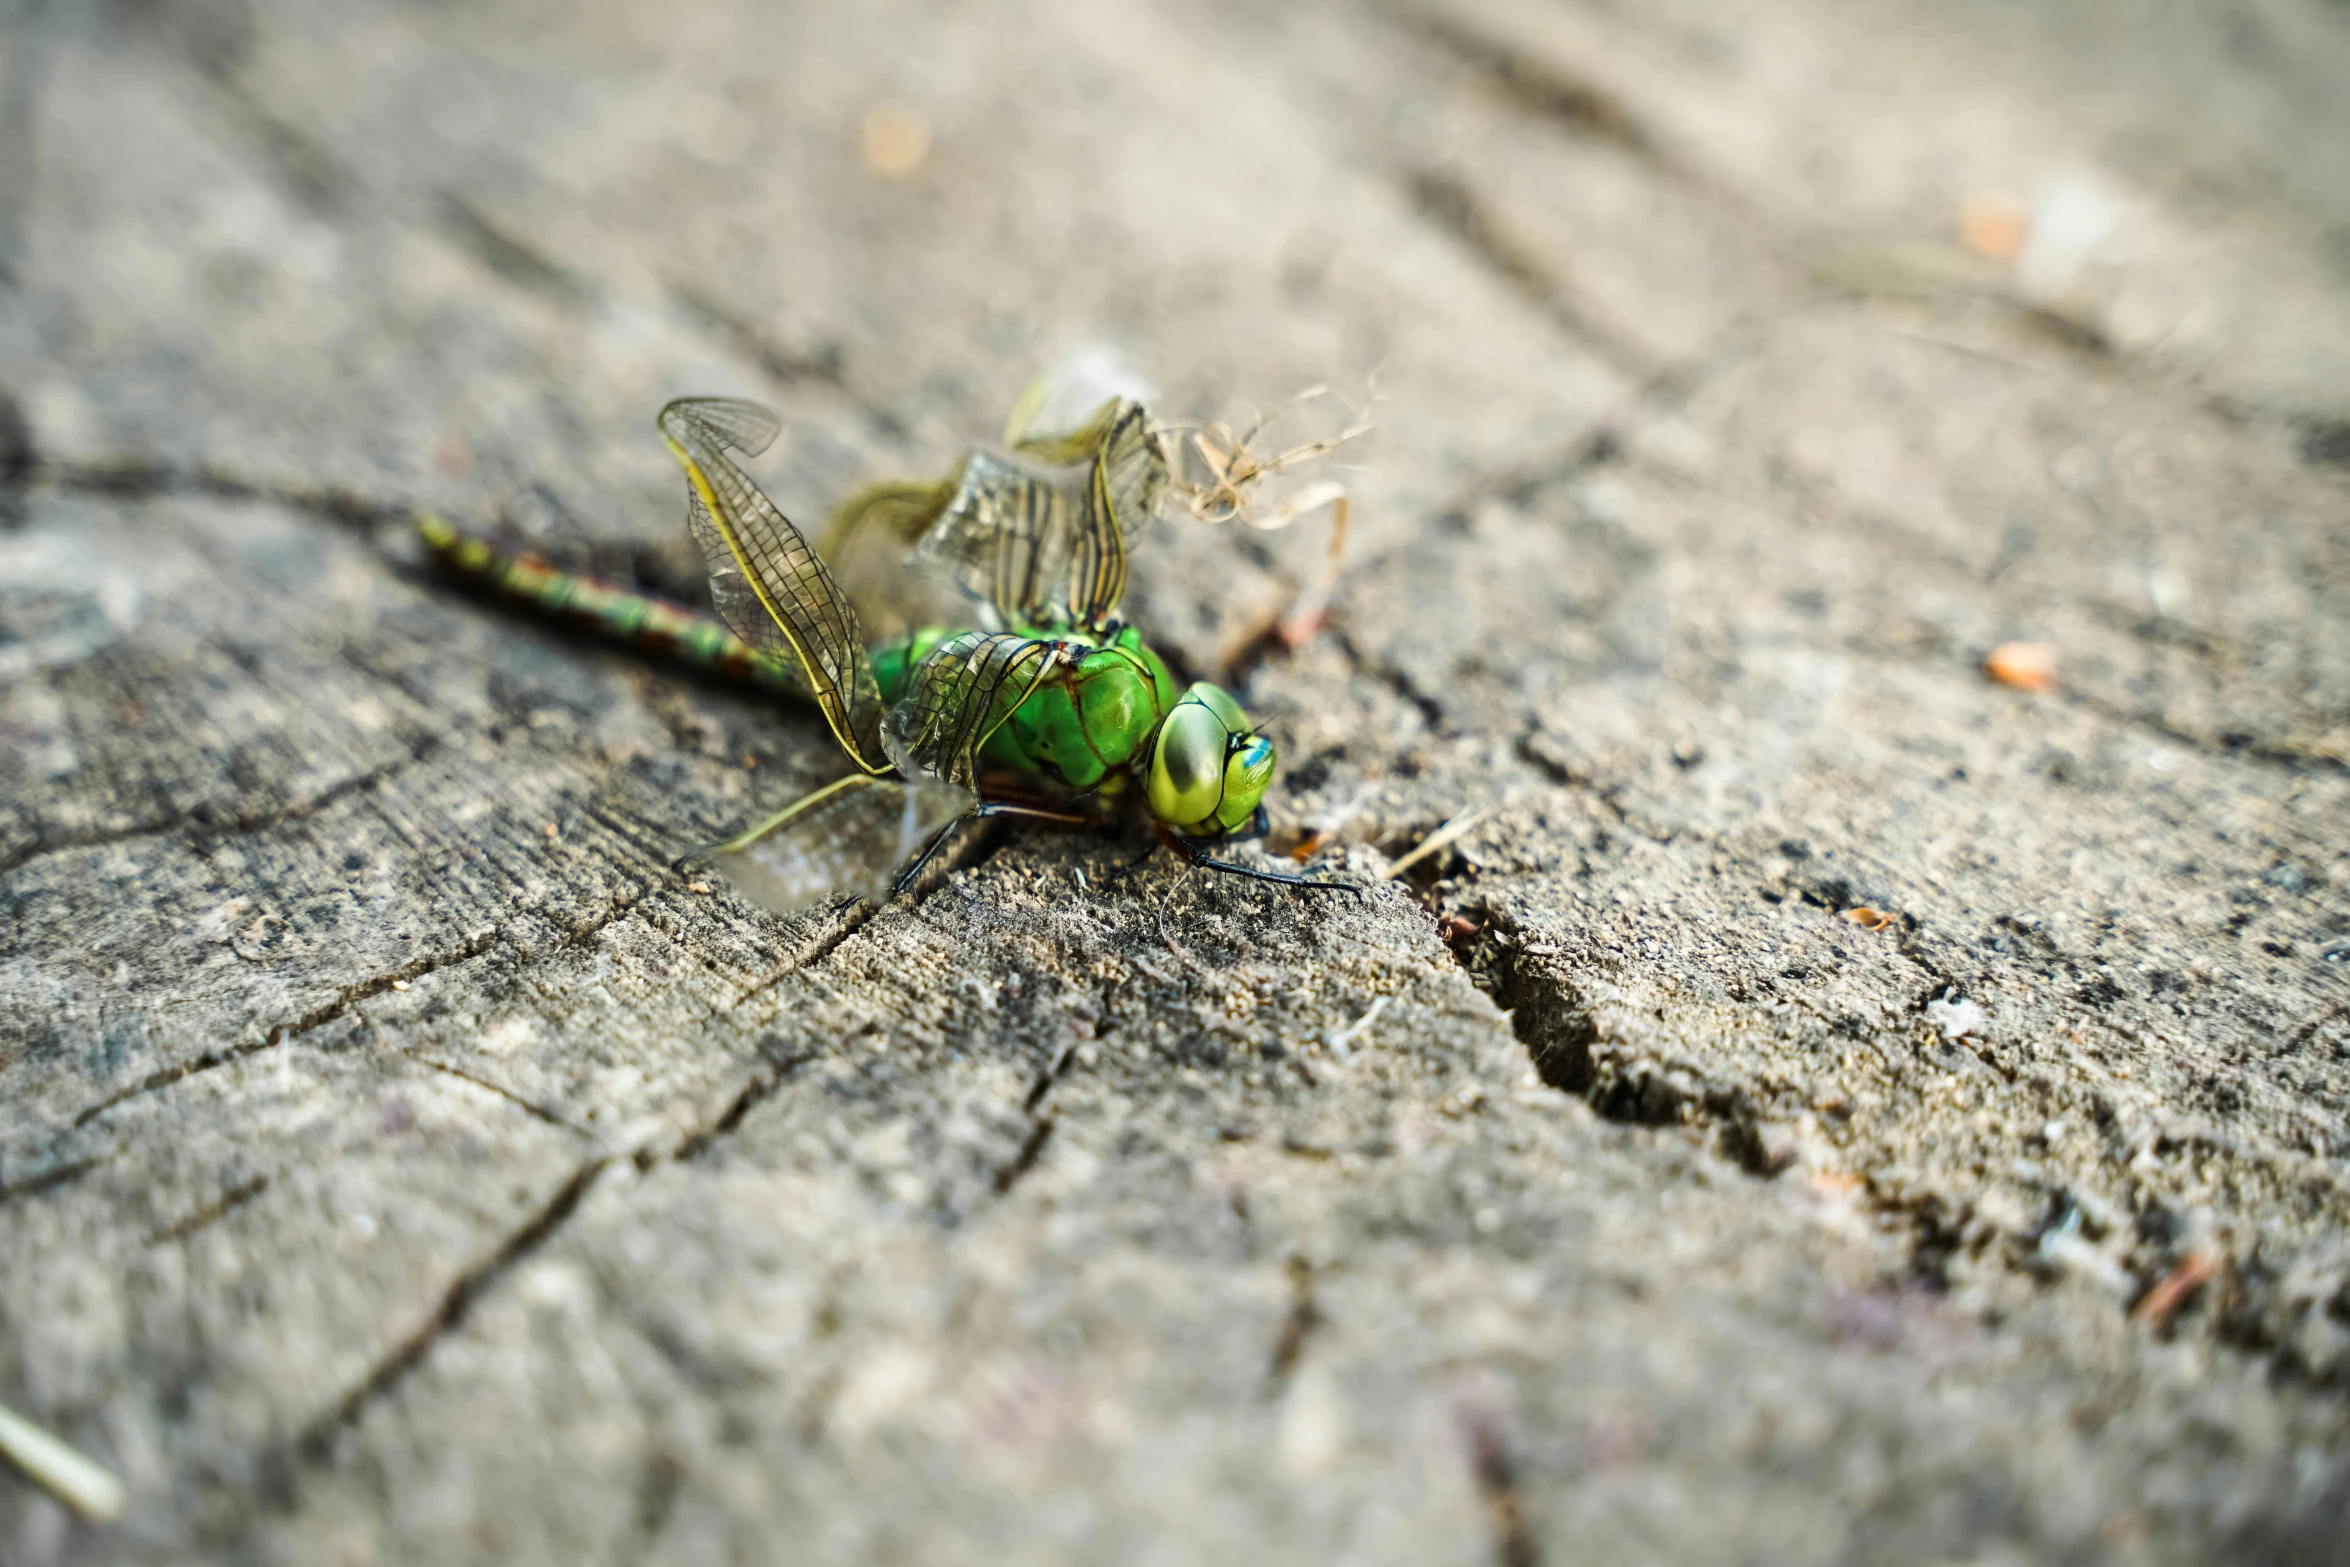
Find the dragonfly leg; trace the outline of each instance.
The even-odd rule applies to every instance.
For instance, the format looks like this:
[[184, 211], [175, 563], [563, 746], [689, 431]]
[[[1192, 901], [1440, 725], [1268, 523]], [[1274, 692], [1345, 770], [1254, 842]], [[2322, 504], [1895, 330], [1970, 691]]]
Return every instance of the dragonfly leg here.
[[1091, 818], [1079, 814], [1057, 811], [1012, 801], [985, 801], [971, 814], [978, 818], [1009, 817], [1045, 821], [1059, 825], [1081, 827], [1093, 825]]
[[779, 811], [730, 838], [693, 849], [673, 860], [670, 867], [673, 872], [680, 871], [691, 861], [707, 859], [720, 854], [740, 852], [782, 828], [799, 815], [842, 790], [867, 785], [874, 781], [869, 775], [852, 774], [801, 797]]
[[949, 822], [936, 833], [920, 855], [893, 882], [890, 889], [892, 898], [904, 891], [939, 852], [956, 829], [971, 817], [963, 816]]
[[940, 850], [955, 829], [969, 820], [1005, 817], [1043, 821], [1065, 826], [1091, 826], [1090, 819], [1080, 815], [1049, 810], [1017, 802], [999, 801], [984, 801], [970, 812], [949, 823], [936, 834], [920, 856], [892, 884], [892, 895], [902, 892]]
[[1319, 880], [1295, 874], [1262, 870], [1214, 858], [1203, 853], [1197, 847], [1162, 825], [1159, 830], [1160, 839], [1179, 854], [1190, 864], [1222, 873], [1271, 884], [1325, 892], [1340, 892], [1359, 895], [1363, 889], [1352, 883]]

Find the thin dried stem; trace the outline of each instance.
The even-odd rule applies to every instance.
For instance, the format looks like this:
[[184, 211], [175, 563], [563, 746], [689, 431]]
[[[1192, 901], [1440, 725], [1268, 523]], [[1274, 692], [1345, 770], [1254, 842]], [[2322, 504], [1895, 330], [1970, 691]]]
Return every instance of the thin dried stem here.
[[1326, 386], [1313, 386], [1255, 418], [1242, 433], [1222, 421], [1202, 426], [1162, 425], [1159, 432], [1177, 452], [1187, 452], [1204, 477], [1176, 468], [1171, 487], [1194, 519], [1212, 525], [1232, 522], [1259, 531], [1278, 531], [1321, 509], [1331, 512], [1331, 537], [1323, 572], [1276, 621], [1272, 635], [1292, 648], [1310, 638], [1323, 622], [1339, 576], [1351, 512], [1345, 486], [1330, 478], [1307, 484], [1269, 509], [1261, 505], [1258, 492], [1265, 481], [1289, 468], [1327, 456], [1373, 428], [1367, 407], [1338, 435], [1292, 446], [1273, 455], [1259, 456], [1256, 445], [1275, 421], [1304, 404], [1331, 394]]

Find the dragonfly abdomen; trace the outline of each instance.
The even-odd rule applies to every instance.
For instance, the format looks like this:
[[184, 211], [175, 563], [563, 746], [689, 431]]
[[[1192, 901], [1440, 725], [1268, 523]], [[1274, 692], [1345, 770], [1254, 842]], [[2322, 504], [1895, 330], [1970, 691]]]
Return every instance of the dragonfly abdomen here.
[[459, 531], [440, 517], [426, 516], [418, 520], [419, 536], [443, 568], [500, 594], [659, 654], [678, 659], [732, 679], [750, 682], [806, 699], [811, 693], [807, 678], [795, 660], [768, 655], [750, 647], [717, 620], [648, 595], [631, 592], [590, 577], [563, 571], [534, 554], [507, 551]]

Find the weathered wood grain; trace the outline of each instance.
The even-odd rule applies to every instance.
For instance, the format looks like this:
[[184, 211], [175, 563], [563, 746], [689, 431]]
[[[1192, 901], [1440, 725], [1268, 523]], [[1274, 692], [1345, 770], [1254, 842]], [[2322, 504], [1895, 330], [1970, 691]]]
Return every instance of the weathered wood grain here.
[[[2324, 0], [2147, 12], [1831, 0], [1792, 5], [845, 6], [19, 5], [8, 15], [0, 268], [0, 1397], [122, 1473], [130, 1510], [104, 1532], [0, 1477], [0, 1561], [49, 1561], [2082, 1560], [2342, 1559], [2350, 1265], [2350, 493], [2330, 435], [2350, 413], [2343, 165], [2350, 16]], [[1273, 807], [1366, 880], [1448, 818], [1489, 812], [1450, 848], [1356, 901], [1301, 903], [1090, 838], [998, 831], [888, 909], [779, 923], [667, 862], [830, 772], [822, 722], [500, 613], [427, 573], [404, 533], [417, 505], [600, 547], [673, 535], [681, 502], [649, 415], [688, 390], [760, 396], [787, 419], [759, 474], [797, 517], [872, 476], [943, 468], [1059, 349], [1104, 333], [1132, 346], [1183, 410], [1226, 415], [1320, 380], [1382, 398], [1351, 484], [1356, 544], [1331, 631], [1292, 655], [1248, 651], [1321, 545], [1169, 524], [1138, 559], [1132, 613], [1191, 672], [1230, 671], [1285, 751]], [[2071, 177], [2105, 190], [2118, 226], [2102, 261], [2047, 298], [1949, 239], [1962, 201]], [[928, 117], [934, 151], [904, 182], [860, 166], [858, 122], [885, 97]], [[1984, 680], [1983, 655], [2015, 637], [2056, 644], [2062, 684], [2037, 696]]]

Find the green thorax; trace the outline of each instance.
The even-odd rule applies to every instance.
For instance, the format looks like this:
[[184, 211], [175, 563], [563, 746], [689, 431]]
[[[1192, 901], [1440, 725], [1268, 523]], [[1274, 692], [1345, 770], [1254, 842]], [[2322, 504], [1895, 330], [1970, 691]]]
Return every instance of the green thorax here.
[[[1143, 644], [1136, 628], [1126, 626], [1104, 644], [1090, 645], [1054, 636], [1075, 654], [1074, 661], [1055, 665], [1023, 700], [1013, 691], [1001, 700], [1018, 703], [994, 730], [981, 754], [987, 763], [1007, 770], [1039, 775], [1075, 789], [1121, 788], [1128, 770], [1142, 765], [1150, 740], [1181, 692], [1164, 662]], [[947, 628], [928, 628], [871, 649], [871, 661], [884, 703], [894, 704], [904, 695], [912, 670], [936, 647], [957, 633]]]

